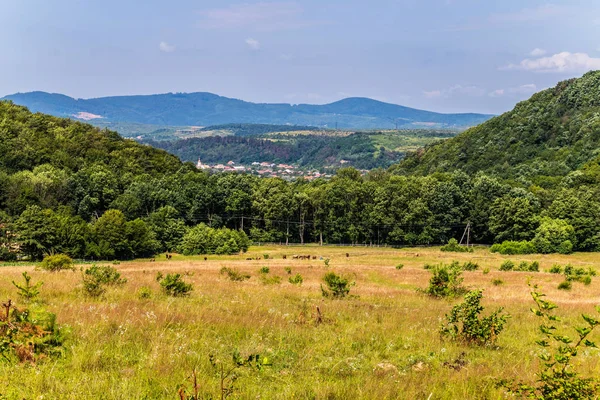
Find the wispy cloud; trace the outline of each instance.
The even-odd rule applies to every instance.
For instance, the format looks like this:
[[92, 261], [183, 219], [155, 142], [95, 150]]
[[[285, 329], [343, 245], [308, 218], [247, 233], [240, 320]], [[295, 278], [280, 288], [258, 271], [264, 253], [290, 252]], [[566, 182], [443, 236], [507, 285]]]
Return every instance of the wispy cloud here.
[[251, 38], [247, 38], [245, 41], [249, 48], [253, 50], [259, 50], [261, 46], [259, 41], [255, 39]]
[[519, 86], [509, 88], [507, 89], [498, 89], [493, 91], [488, 94], [491, 97], [501, 97], [507, 95], [523, 95], [532, 94], [537, 91], [537, 86], [534, 84], [527, 84]]
[[544, 55], [547, 53], [546, 50], [538, 48], [536, 48], [530, 52], [530, 55], [534, 57], [539, 57]]
[[476, 97], [483, 96], [486, 92], [484, 89], [477, 86], [469, 85], [471, 86], [454, 85], [448, 88], [429, 91], [424, 91], [423, 96], [430, 99], [439, 98], [447, 98], [458, 95], [465, 96]]
[[570, 7], [553, 4], [547, 4], [534, 8], [525, 8], [515, 12], [509, 13], [501, 13], [490, 15], [490, 21], [498, 23], [515, 22], [530, 22], [541, 21], [557, 17], [563, 17], [571, 11]]
[[176, 47], [164, 41], [161, 41], [159, 44], [159, 50], [163, 52], [168, 52], [166, 53], [174, 52], [176, 49]]
[[591, 57], [586, 53], [578, 53], [562, 52], [548, 57], [530, 58], [525, 59], [517, 64], [510, 64], [500, 68], [507, 70], [520, 70], [538, 72], [563, 73], [564, 72], [585, 72], [592, 70], [600, 69], [600, 58]]
[[200, 22], [200, 26], [206, 29], [250, 29], [260, 31], [272, 31], [288, 29], [295, 29], [313, 25], [320, 23], [317, 21], [313, 21], [302, 19], [303, 8], [295, 2], [261, 2], [253, 4], [242, 4], [232, 5], [228, 7], [211, 9], [200, 12], [202, 17]]

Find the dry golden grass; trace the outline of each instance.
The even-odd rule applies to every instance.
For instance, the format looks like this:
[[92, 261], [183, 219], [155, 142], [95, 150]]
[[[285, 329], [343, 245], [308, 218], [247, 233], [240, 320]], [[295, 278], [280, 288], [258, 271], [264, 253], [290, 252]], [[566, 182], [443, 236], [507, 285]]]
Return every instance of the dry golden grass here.
[[[43, 280], [42, 297], [48, 309], [58, 315], [58, 323], [70, 330], [66, 357], [42, 362], [36, 366], [0, 364], [0, 393], [9, 398], [101, 398], [105, 399], [176, 398], [177, 390], [196, 367], [202, 396], [210, 398], [218, 395], [218, 379], [208, 360], [211, 353], [228, 362], [235, 348], [243, 354], [258, 352], [273, 363], [260, 371], [240, 371], [235, 398], [302, 399], [394, 399], [399, 398], [464, 399], [503, 398], [502, 392], [493, 387], [496, 377], [535, 380], [537, 321], [529, 311], [532, 306], [527, 279], [539, 284], [548, 297], [559, 305], [567, 324], [576, 321], [580, 312], [593, 313], [593, 306], [600, 303], [600, 277], [589, 286], [574, 282], [571, 292], [557, 290], [563, 276], [546, 273], [502, 272], [497, 270], [504, 259], [538, 261], [543, 272], [556, 263], [600, 269], [600, 259], [597, 254], [510, 256], [491, 254], [483, 247], [472, 253], [444, 253], [435, 248], [400, 249], [356, 247], [253, 247], [246, 255], [230, 256], [186, 257], [125, 262], [115, 266], [129, 281], [124, 287], [110, 289], [102, 299], [87, 298], [80, 290], [80, 272], [49, 273], [35, 270], [33, 265], [0, 267], [0, 299], [17, 298], [11, 280], [19, 280], [22, 271], [29, 271], [34, 281]], [[468, 347], [439, 339], [438, 328], [445, 314], [456, 301], [434, 300], [415, 291], [426, 286], [432, 273], [423, 269], [423, 264], [454, 261], [477, 261], [480, 270], [463, 273], [467, 287], [484, 289], [485, 307], [504, 307], [512, 316], [495, 349]], [[348, 300], [331, 300], [321, 297], [322, 277], [328, 269], [357, 281]], [[184, 279], [194, 284], [194, 290], [188, 298], [170, 298], [160, 293], [155, 277], [157, 272], [185, 274]], [[583, 352], [580, 368], [591, 374], [600, 374], [598, 352]], [[224, 265], [252, 275], [250, 280], [232, 283], [218, 273]], [[271, 275], [281, 276], [281, 284], [264, 285], [258, 277], [258, 269], [268, 265]], [[304, 277], [301, 287], [287, 282], [286, 266]], [[466, 367], [458, 371], [443, 366], [459, 357], [465, 351]], [[144, 286], [153, 291], [151, 299], [140, 299], [137, 292]], [[318, 260], [292, 260], [292, 254], [316, 255]], [[325, 324], [314, 324], [317, 305], [323, 313]], [[246, 257], [261, 257], [269, 253], [270, 259], [247, 261]], [[492, 279], [501, 279], [505, 284], [493, 286]], [[320, 258], [330, 258], [330, 268]], [[394, 269], [402, 262], [404, 269]]]

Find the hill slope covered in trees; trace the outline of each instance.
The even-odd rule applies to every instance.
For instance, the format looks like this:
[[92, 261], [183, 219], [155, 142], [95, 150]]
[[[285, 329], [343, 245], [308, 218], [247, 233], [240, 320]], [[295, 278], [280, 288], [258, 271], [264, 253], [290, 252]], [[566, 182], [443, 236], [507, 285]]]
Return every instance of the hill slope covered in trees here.
[[508, 179], [526, 179], [546, 186], [566, 176], [576, 179], [582, 179], [582, 174], [587, 176], [597, 174], [600, 151], [600, 71], [592, 71], [580, 78], [561, 82], [555, 87], [539, 92], [526, 101], [519, 103], [513, 110], [466, 131], [454, 138], [429, 147], [412, 155], [393, 169], [397, 172], [407, 174], [418, 173], [424, 175], [439, 171], [463, 170], [468, 173], [483, 171]]
[[350, 98], [324, 105], [259, 104], [224, 97], [209, 93], [174, 93], [140, 96], [125, 96], [88, 99], [75, 99], [64, 95], [41, 92], [12, 94], [3, 98], [28, 107], [32, 110], [63, 117], [81, 116], [91, 118], [90, 122], [125, 122], [158, 125], [183, 126], [203, 126], [236, 123], [324, 126], [357, 129], [405, 127], [403, 128], [460, 127], [473, 126], [490, 118], [492, 116], [479, 114], [443, 114], [415, 109], [364, 98]]

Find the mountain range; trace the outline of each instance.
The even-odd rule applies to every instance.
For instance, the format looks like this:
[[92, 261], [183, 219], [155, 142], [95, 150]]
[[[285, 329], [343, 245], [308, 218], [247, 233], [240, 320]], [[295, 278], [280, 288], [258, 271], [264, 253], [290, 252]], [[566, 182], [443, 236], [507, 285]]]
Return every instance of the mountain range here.
[[8, 95], [2, 100], [11, 100], [16, 104], [28, 107], [31, 111], [84, 120], [97, 125], [123, 122], [164, 126], [204, 126], [233, 123], [296, 125], [346, 129], [419, 128], [465, 128], [477, 125], [491, 118], [492, 115], [470, 113], [456, 114], [444, 114], [410, 108], [365, 98], [348, 98], [326, 105], [253, 103], [202, 92], [107, 97], [87, 99], [77, 99], [64, 95], [37, 91]]

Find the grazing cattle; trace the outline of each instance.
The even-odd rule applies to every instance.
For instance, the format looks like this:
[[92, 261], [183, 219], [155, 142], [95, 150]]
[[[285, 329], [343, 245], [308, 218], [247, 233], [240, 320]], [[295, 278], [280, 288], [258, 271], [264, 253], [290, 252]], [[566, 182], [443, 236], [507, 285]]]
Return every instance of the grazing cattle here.
[[207, 257], [204, 257], [204, 261], [207, 261]]
[[287, 257], [286, 255], [283, 255], [283, 258], [284, 260], [288, 258]]
[[346, 258], [349, 258], [349, 253], [346, 253]]
[[297, 259], [300, 257], [298, 255], [294, 255], [293, 254], [292, 259]]
[[169, 261], [172, 257], [172, 255], [170, 254], [166, 254], [166, 257]]
[[312, 256], [312, 259], [315, 260], [317, 259], [317, 256]]
[[253, 258], [249, 257], [245, 259], [248, 261], [253, 260]]
[[309, 260], [311, 259], [311, 256], [309, 255], [308, 254], [305, 258]]
[[155, 262], [155, 258], [153, 258], [149, 261], [154, 262]]

